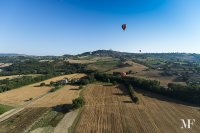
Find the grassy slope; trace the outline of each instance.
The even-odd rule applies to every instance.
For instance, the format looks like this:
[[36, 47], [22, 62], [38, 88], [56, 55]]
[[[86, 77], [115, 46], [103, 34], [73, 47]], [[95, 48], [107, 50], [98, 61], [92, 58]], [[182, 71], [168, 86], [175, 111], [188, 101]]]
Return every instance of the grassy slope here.
[[119, 66], [119, 61], [117, 60], [112, 60], [108, 61], [98, 61], [89, 65], [88, 66], [89, 69], [96, 70], [103, 72], [111, 70], [115, 68], [117, 68], [118, 64]]

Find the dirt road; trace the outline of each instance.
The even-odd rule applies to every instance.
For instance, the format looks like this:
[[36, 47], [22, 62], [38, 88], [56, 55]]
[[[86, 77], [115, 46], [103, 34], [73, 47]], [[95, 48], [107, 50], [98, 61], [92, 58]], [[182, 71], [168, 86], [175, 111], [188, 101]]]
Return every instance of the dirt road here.
[[79, 110], [74, 110], [76, 111], [72, 111], [66, 114], [62, 120], [58, 124], [54, 130], [54, 133], [68, 133], [69, 126], [70, 127], [71, 127], [74, 121], [78, 114]]

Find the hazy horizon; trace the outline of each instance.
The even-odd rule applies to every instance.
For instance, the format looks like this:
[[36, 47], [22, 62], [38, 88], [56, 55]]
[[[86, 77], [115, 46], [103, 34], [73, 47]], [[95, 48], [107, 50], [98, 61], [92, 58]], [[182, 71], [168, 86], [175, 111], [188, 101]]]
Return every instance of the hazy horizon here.
[[[117, 50], [113, 50], [111, 51], [124, 52], [128, 53], [141, 54], [169, 54], [173, 53], [182, 54], [200, 54], [200, 53], [196, 53], [182, 52], [161, 52], [163, 53], [159, 52], [133, 52], [121, 51]], [[73, 55], [73, 56], [81, 54], [88, 52], [92, 52], [97, 51], [99, 50], [96, 50], [92, 51], [86, 51], [79, 53], [75, 54], [71, 54], [67, 53], [59, 55], [55, 55], [51, 54], [53, 55], [50, 55], [46, 54], [48, 55], [42, 54], [44, 55], [31, 54], [17, 53], [0, 53], [0, 55], [3, 54], [12, 54], [23, 55], [27, 56], [25, 55], [30, 56], [58, 56], [69, 55]], [[109, 49], [98, 49], [101, 50], [111, 50]]]
[[[111, 49], [115, 51], [137, 53], [141, 50], [145, 53], [169, 53], [173, 52], [186, 53], [200, 53], [200, 1], [196, 0], [191, 1], [185, 0], [127, 0], [126, 2], [122, 0], [95, 0], [97, 1], [89, 0], [84, 1], [78, 0], [51, 0], [47, 1], [33, 0], [2, 0], [0, 3], [0, 37], [0, 53], [14, 53], [32, 55], [58, 55], [71, 54], [73, 55], [100, 49]], [[127, 24], [127, 29], [124, 33], [121, 28], [121, 24]]]

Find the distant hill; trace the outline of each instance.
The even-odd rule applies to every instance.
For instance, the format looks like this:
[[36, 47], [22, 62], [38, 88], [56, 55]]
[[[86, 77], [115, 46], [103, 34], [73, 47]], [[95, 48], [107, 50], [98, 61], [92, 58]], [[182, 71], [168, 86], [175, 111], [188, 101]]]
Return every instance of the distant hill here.
[[80, 56], [86, 56], [90, 55], [97, 56], [107, 56], [116, 57], [123, 56], [132, 55], [133, 53], [122, 52], [110, 50], [98, 50], [96, 51], [91, 52], [87, 52], [77, 55]]
[[66, 54], [64, 55], [62, 56], [64, 57], [73, 57], [75, 55]]
[[0, 53], [0, 56], [26, 56], [22, 54], [12, 53]]
[[181, 60], [192, 61], [199, 62], [200, 60], [200, 54], [190, 53], [134, 53], [122, 52], [110, 50], [99, 50], [91, 52], [87, 52], [77, 55], [78, 56], [107, 56], [119, 58], [125, 58], [123, 57], [134, 58], [145, 58], [149, 57], [154, 58], [159, 58], [171, 60]]

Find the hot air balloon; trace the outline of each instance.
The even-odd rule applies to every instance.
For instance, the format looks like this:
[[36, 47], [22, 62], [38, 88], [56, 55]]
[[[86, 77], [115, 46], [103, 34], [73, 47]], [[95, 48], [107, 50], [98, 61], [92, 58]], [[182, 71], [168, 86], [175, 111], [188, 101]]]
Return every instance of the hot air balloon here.
[[123, 24], [122, 27], [122, 28], [125, 32], [126, 28], [126, 24]]

